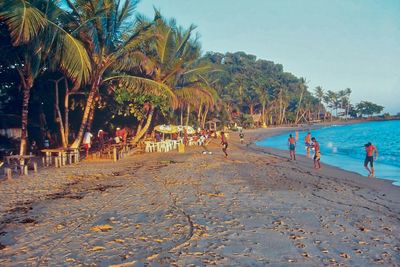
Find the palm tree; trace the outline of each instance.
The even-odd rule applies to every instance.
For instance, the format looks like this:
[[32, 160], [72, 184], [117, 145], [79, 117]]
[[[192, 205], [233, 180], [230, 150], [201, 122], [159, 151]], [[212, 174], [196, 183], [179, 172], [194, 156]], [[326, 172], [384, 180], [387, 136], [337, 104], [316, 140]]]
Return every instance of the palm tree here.
[[[321, 106], [323, 102], [325, 93], [322, 87], [321, 86], [318, 86], [314, 89], [314, 93], [316, 97], [319, 101], [318, 108], [318, 112], [317, 119], [319, 120], [320, 118]], [[324, 119], [325, 121], [325, 117], [324, 115]]]
[[349, 88], [346, 88], [344, 91], [344, 97], [342, 101], [342, 104], [345, 108], [345, 114], [347, 120], [348, 116], [348, 115], [351, 103], [350, 105], [350, 96], [352, 92], [353, 91]]
[[299, 87], [300, 91], [301, 89], [300, 98], [297, 106], [296, 115], [295, 124], [297, 124], [299, 119], [299, 113], [301, 108], [304, 92], [306, 89], [307, 91], [307, 87], [305, 78], [300, 78]]
[[[196, 26], [191, 25], [187, 30], [176, 27], [175, 20], [166, 21], [156, 9], [154, 28], [155, 35], [159, 38], [154, 39], [150, 44], [143, 67], [151, 79], [172, 89], [178, 100], [181, 111], [186, 107], [187, 115], [186, 123], [188, 123], [191, 107], [198, 108], [201, 112], [201, 107], [204, 105], [209, 108], [213, 105], [213, 92], [210, 86], [207, 85], [205, 77], [200, 76], [211, 70], [210, 64], [203, 63], [198, 61], [200, 57], [200, 47], [198, 43], [197, 38], [193, 39], [191, 37]], [[141, 137], [138, 133], [134, 141]], [[142, 128], [142, 131], [147, 129]]]
[[[71, 147], [75, 148], [79, 146], [84, 132], [87, 127], [90, 129], [91, 124], [94, 114], [96, 96], [101, 86], [106, 86], [111, 89], [122, 88], [129, 91], [141, 93], [148, 93], [158, 95], [164, 95], [169, 99], [172, 105], [176, 100], [173, 93], [167, 85], [156, 80], [151, 79], [142, 75], [131, 75], [146, 67], [148, 63], [144, 64], [146, 57], [143, 51], [146, 42], [156, 37], [152, 23], [138, 17], [135, 22], [131, 22], [130, 18], [136, 7], [138, 1], [124, 0], [112, 0], [108, 1], [94, 0], [89, 2], [82, 0], [66, 0], [69, 8], [71, 9], [71, 14], [74, 19], [71, 23], [75, 25], [79, 25], [79, 29], [74, 32], [85, 44], [88, 53], [92, 62], [92, 69], [90, 80], [89, 92], [80, 127], [76, 138]], [[152, 108], [149, 112], [149, 116], [152, 116]]]
[[90, 73], [90, 60], [82, 44], [58, 24], [64, 17], [64, 12], [56, 5], [57, 1], [53, 0], [43, 1], [9, 0], [0, 3], [0, 20], [7, 25], [12, 42], [12, 46], [19, 48], [18, 53], [13, 54], [14, 65], [20, 76], [20, 85], [23, 95], [21, 118], [21, 132], [20, 155], [24, 155], [26, 152], [27, 139], [28, 107], [30, 96], [30, 89], [32, 88], [37, 77], [47, 69], [57, 67], [61, 70], [75, 83], [79, 85], [88, 81]]

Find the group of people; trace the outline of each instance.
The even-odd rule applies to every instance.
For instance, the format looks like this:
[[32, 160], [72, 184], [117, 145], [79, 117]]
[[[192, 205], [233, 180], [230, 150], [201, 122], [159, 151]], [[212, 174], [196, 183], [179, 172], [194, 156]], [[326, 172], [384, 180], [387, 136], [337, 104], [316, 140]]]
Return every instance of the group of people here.
[[91, 148], [93, 143], [93, 139], [95, 139], [95, 143], [97, 143], [99, 150], [103, 149], [105, 143], [110, 142], [114, 143], [115, 144], [121, 144], [126, 145], [127, 143], [127, 138], [129, 133], [129, 129], [126, 127], [123, 128], [117, 127], [115, 133], [114, 138], [110, 137], [108, 133], [101, 129], [98, 130], [97, 134], [98, 135], [94, 137], [92, 133], [89, 131], [85, 132], [82, 142], [82, 146], [85, 150], [86, 157], [88, 156], [90, 148]]
[[[310, 154], [310, 150], [314, 150], [314, 154], [313, 158], [314, 162], [314, 169], [320, 169], [321, 167], [320, 161], [321, 157], [320, 145], [318, 141], [317, 141], [315, 137], [311, 137], [311, 133], [309, 131], [304, 139], [306, 150], [306, 154], [308, 158]], [[378, 156], [378, 151], [376, 147], [370, 142], [364, 145], [366, 153], [366, 157], [364, 161], [364, 166], [368, 173], [368, 177], [375, 177], [374, 166], [374, 161]], [[296, 160], [296, 142], [298, 139], [298, 132], [296, 132], [296, 139], [290, 133], [288, 140], [289, 152], [290, 156], [290, 160]]]
[[[321, 168], [320, 159], [321, 155], [320, 150], [320, 145], [318, 141], [317, 141], [315, 137], [311, 137], [311, 133], [309, 131], [308, 133], [304, 139], [307, 153], [308, 158], [309, 157], [310, 151], [312, 148], [314, 150], [314, 154], [313, 158], [314, 162], [314, 167], [315, 169], [319, 169]], [[296, 148], [296, 139], [290, 133], [288, 140], [289, 149], [290, 155], [290, 160], [296, 160], [296, 156], [295, 152]], [[298, 139], [298, 134], [296, 131], [296, 136]]]

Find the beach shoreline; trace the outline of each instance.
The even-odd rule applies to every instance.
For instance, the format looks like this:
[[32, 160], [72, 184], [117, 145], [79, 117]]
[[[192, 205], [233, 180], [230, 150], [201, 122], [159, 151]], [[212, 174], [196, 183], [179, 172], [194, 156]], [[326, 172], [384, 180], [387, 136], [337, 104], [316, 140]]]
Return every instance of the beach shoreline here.
[[[329, 123], [313, 125], [308, 125], [309, 127], [304, 126], [286, 127], [266, 128], [270, 130], [266, 131], [261, 128], [257, 129], [253, 129], [247, 130], [251, 135], [251, 142], [247, 144], [251, 149], [258, 150], [262, 149], [264, 153], [276, 156], [289, 158], [287, 150], [285, 150], [269, 147], [260, 146], [255, 143], [261, 141], [270, 137], [281, 135], [287, 133], [291, 133], [293, 134], [297, 131], [310, 131], [327, 127], [338, 125], [346, 125], [371, 122], [369, 121], [358, 121], [356, 122], [334, 123], [331, 124]], [[328, 166], [332, 168], [337, 168], [343, 171], [358, 175], [362, 177], [367, 177], [355, 171], [347, 170], [338, 166], [333, 165], [325, 162], [322, 159], [321, 162], [324, 166]], [[312, 165], [312, 160], [301, 154], [296, 154], [297, 159], [302, 159], [301, 162], [305, 162], [306, 158]], [[399, 186], [392, 183], [399, 182], [393, 179], [374, 177], [376, 179], [383, 180], [388, 182], [395, 186]], [[359, 163], [362, 164], [362, 162]]]
[[141, 266], [145, 265], [196, 266], [220, 265], [225, 266], [319, 266], [323, 265], [336, 266], [396, 266], [400, 264], [400, 239], [395, 233], [400, 231], [400, 189], [387, 181], [368, 178], [330, 166], [323, 166], [322, 170], [314, 170], [309, 159], [289, 162], [286, 153], [260, 148], [251, 143], [259, 138], [283, 129], [259, 129], [245, 131], [245, 144], [240, 144], [237, 132], [232, 132], [229, 139], [228, 158], [224, 158], [218, 139], [213, 140], [207, 148], [212, 154], [203, 154], [203, 147], [188, 147], [185, 153], [148, 153], [130, 156], [116, 162], [84, 162], [59, 169], [47, 168], [36, 174], [0, 182], [0, 200], [3, 204], [0, 210], [0, 262], [1, 266], [35, 265], [40, 266], [53, 265]]

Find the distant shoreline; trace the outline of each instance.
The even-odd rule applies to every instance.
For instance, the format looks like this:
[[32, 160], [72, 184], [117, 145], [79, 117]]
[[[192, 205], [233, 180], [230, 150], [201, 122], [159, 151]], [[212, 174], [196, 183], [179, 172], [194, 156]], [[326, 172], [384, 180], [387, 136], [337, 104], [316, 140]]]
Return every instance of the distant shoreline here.
[[[276, 127], [266, 128], [252, 129], [247, 131], [252, 137], [250, 142], [248, 146], [251, 150], [265, 153], [271, 155], [286, 158], [288, 158], [288, 151], [276, 148], [260, 146], [255, 143], [264, 139], [290, 132], [297, 131], [301, 131], [314, 130], [335, 125], [348, 125], [367, 122], [373, 122], [377, 120], [359, 120], [355, 121], [353, 120], [351, 121], [343, 121], [341, 124], [340, 121], [334, 121], [331, 123], [323, 123], [310, 125], [306, 125], [287, 127]], [[354, 171], [345, 170], [345, 169], [326, 163], [322, 161], [323, 165], [338, 169], [343, 172], [353, 175], [357, 175], [361, 177], [366, 178], [366, 177]], [[301, 165], [307, 166], [311, 166], [310, 159], [300, 154], [295, 155], [308, 163], [309, 164], [304, 165], [304, 163]], [[393, 184], [397, 180], [385, 179], [377, 177], [378, 180], [387, 182], [396, 187], [400, 187]], [[390, 120], [384, 120], [387, 121], [392, 121]]]

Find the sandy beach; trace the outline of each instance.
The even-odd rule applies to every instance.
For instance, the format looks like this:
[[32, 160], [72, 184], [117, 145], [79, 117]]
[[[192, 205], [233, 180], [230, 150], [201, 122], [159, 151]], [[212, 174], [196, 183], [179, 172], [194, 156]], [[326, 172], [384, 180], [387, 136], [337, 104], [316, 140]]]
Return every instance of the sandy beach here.
[[387, 181], [365, 177], [325, 165], [322, 170], [314, 170], [310, 159], [299, 156], [296, 162], [288, 162], [288, 152], [257, 147], [251, 142], [283, 129], [260, 129], [246, 132], [246, 144], [241, 145], [236, 134], [231, 134], [227, 160], [223, 155], [218, 140], [214, 140], [207, 148], [213, 154], [202, 154], [203, 147], [190, 147], [183, 155], [176, 152], [136, 154], [116, 162], [83, 162], [58, 169], [53, 168], [41, 169], [38, 173], [8, 181], [0, 180], [0, 266], [207, 266], [211, 265], [228, 266], [400, 266], [400, 189]]

